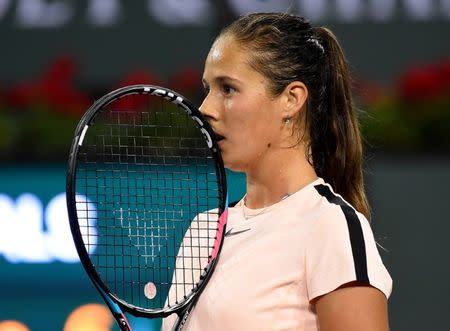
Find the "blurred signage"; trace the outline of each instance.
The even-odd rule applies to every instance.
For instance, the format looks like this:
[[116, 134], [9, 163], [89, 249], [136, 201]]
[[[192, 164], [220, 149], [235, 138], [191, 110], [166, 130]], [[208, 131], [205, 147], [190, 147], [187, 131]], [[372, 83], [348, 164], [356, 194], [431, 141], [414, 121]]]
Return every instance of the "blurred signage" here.
[[[51, 264], [58, 265], [59, 270], [66, 267], [69, 274], [77, 275], [73, 271], [80, 267], [78, 255], [72, 237], [66, 203], [66, 195], [61, 189], [65, 187], [65, 166], [47, 166], [41, 167], [29, 165], [27, 166], [16, 166], [0, 167], [0, 269], [4, 271], [5, 263], [10, 266], [11, 275], [18, 278], [15, 272], [28, 268], [32, 265], [43, 270]], [[82, 195], [77, 195], [76, 201], [88, 201], [77, 206], [77, 212], [80, 229], [84, 242], [89, 242], [92, 254], [95, 250], [98, 239], [96, 225], [98, 206]], [[238, 200], [245, 190], [244, 175], [227, 171], [227, 177], [230, 188], [230, 201]], [[3, 272], [2, 276], [10, 277]]]
[[[435, 1], [431, 0], [319, 0], [312, 1], [308, 0], [226, 0], [225, 3], [235, 15], [258, 11], [297, 11], [314, 21], [327, 20], [335, 20], [340, 22], [375, 21], [390, 21], [400, 16], [412, 20], [428, 21], [438, 19], [450, 19], [450, 0]], [[21, 28], [56, 28], [69, 25], [75, 21], [81, 11], [86, 23], [95, 27], [105, 27], [119, 25], [127, 16], [127, 8], [131, 4], [123, 0], [91, 0], [81, 1], [59, 0], [0, 0], [0, 22], [10, 15], [15, 25]], [[215, 9], [212, 0], [169, 0], [165, 1], [157, 0], [140, 1], [141, 11], [146, 12], [147, 16], [163, 25], [175, 26], [184, 25], [202, 26], [207, 25]]]
[[[80, 261], [72, 239], [67, 213], [65, 193], [61, 193], [52, 198], [45, 208], [39, 197], [30, 193], [24, 193], [18, 196], [15, 200], [6, 194], [0, 193], [0, 255], [9, 263], [49, 263], [57, 261], [65, 263], [74, 263]], [[87, 233], [83, 234], [84, 239], [95, 245], [97, 238], [95, 228], [91, 223], [89, 237]], [[91, 202], [87, 208], [90, 214], [89, 219], [95, 218], [96, 208]], [[89, 218], [81, 215], [80, 220]]]

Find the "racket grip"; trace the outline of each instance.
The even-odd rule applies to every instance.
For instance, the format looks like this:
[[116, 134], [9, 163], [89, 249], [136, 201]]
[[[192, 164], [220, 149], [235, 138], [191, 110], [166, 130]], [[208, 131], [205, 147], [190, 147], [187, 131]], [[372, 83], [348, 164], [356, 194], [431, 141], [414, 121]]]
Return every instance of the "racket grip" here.
[[182, 314], [178, 319], [174, 325], [172, 331], [180, 331], [184, 328], [185, 324], [189, 317], [192, 307], [191, 305], [190, 307], [188, 307], [187, 311]]
[[131, 327], [125, 316], [121, 314], [114, 313], [114, 316], [121, 331], [132, 331]]

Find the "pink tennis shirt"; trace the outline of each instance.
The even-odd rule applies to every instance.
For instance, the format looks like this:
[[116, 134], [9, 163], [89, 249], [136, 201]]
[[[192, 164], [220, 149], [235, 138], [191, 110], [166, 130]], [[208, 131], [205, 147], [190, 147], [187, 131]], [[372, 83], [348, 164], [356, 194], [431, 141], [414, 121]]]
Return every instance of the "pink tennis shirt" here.
[[[227, 229], [217, 266], [186, 323], [184, 330], [225, 330], [289, 330], [314, 331], [319, 329], [316, 313], [311, 301], [349, 282], [356, 281], [372, 285], [389, 297], [392, 287], [392, 280], [380, 257], [372, 231], [366, 218], [354, 209], [338, 195], [321, 178], [270, 207], [254, 210], [247, 208], [242, 200], [234, 207], [229, 208]], [[172, 315], [163, 320], [163, 330], [171, 330], [176, 317]]]

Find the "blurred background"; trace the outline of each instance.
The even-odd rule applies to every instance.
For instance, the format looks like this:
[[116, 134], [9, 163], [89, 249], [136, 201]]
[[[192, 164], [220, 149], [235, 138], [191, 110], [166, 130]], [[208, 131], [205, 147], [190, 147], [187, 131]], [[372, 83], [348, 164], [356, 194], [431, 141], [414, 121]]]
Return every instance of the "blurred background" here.
[[[333, 30], [344, 47], [354, 78], [354, 92], [366, 145], [366, 173], [367, 189], [373, 210], [373, 227], [384, 261], [394, 278], [394, 288], [390, 301], [391, 330], [450, 330], [450, 263], [450, 195], [448, 191], [450, 184], [450, 0], [444, 0], [167, 0], [81, 0], [0, 0], [0, 331], [47, 330], [117, 330], [109, 314], [84, 272], [70, 242], [58, 242], [58, 234], [69, 230], [65, 204], [65, 168], [74, 128], [85, 110], [100, 96], [120, 86], [138, 83], [158, 84], [178, 91], [199, 104], [202, 96], [201, 85], [203, 62], [211, 44], [221, 27], [239, 15], [256, 11], [287, 11], [308, 17], [316, 25], [325, 25]], [[244, 191], [244, 179], [241, 174], [229, 173], [230, 198], [238, 198]], [[133, 319], [135, 330], [159, 329], [159, 321]]]

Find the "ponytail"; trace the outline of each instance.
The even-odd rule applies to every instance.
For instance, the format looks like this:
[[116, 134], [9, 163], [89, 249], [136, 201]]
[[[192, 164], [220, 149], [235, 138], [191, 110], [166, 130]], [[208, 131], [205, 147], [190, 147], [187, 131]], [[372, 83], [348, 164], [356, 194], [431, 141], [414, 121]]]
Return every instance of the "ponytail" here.
[[317, 100], [314, 108], [308, 107], [310, 144], [312, 163], [317, 174], [327, 182], [331, 184], [335, 191], [369, 219], [370, 219], [370, 208], [365, 194], [362, 167], [362, 143], [351, 92], [351, 80], [346, 60], [342, 49], [334, 34], [326, 27], [314, 28], [314, 34], [324, 49], [319, 74], [322, 86], [319, 88]]

